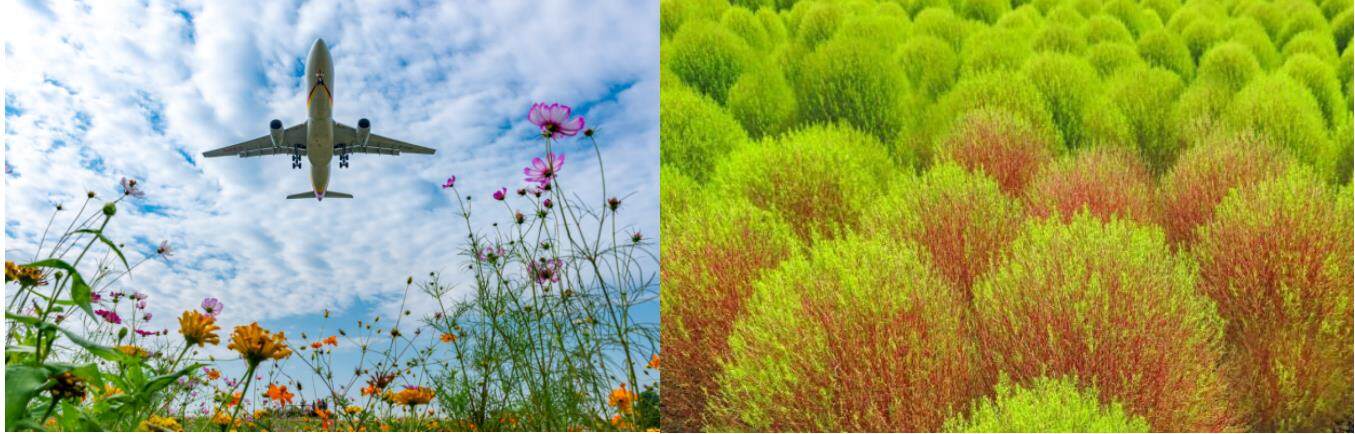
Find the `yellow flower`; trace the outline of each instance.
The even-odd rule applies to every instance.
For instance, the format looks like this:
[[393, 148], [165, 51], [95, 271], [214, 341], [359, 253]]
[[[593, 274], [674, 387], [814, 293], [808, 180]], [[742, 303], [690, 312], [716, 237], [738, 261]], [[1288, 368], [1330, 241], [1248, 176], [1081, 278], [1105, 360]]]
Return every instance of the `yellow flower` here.
[[226, 427], [232, 423], [232, 419], [231, 415], [225, 412], [221, 411], [217, 411], [212, 418], [211, 421], [214, 424], [222, 427]]
[[402, 390], [398, 392], [390, 394], [390, 400], [394, 403], [408, 406], [412, 406], [428, 404], [434, 398], [435, 392], [430, 388], [421, 387], [406, 387]]
[[141, 422], [138, 427], [138, 431], [149, 432], [179, 432], [183, 430], [178, 421], [170, 417], [164, 417], [152, 415], [147, 419]]
[[625, 383], [622, 383], [619, 388], [613, 390], [608, 399], [608, 405], [615, 407], [622, 413], [628, 413], [633, 410], [633, 405], [637, 398], [637, 396], [633, 391], [627, 390]]
[[630, 422], [626, 420], [619, 414], [612, 416], [610, 422], [613, 427], [621, 431], [629, 431], [633, 430], [633, 426]]
[[120, 345], [113, 348], [126, 355], [131, 356], [142, 358], [145, 358], [149, 356], [149, 352], [142, 348], [134, 345]]
[[362, 412], [363, 411], [362, 407], [354, 405], [350, 405], [345, 408], [345, 411], [349, 414], [357, 414]]
[[180, 325], [180, 332], [189, 346], [196, 345], [202, 347], [206, 344], [217, 345], [220, 341], [218, 336], [215, 332], [221, 328], [215, 324], [214, 317], [190, 310], [183, 313], [179, 319]]
[[646, 429], [646, 432], [661, 432], [659, 428], [651, 428], [653, 427]]
[[20, 266], [11, 261], [6, 261], [5, 268], [6, 282], [18, 281], [22, 286], [41, 286], [46, 284], [45, 275], [40, 269], [33, 267]]
[[103, 392], [100, 398], [107, 398], [116, 395], [125, 393], [124, 391], [111, 383], [107, 383], [103, 389]]
[[281, 360], [290, 356], [292, 352], [286, 343], [286, 338], [283, 332], [273, 334], [262, 328], [256, 322], [246, 326], [238, 326], [234, 328], [228, 348], [237, 352], [244, 358], [249, 366], [256, 366], [261, 362], [267, 359]]

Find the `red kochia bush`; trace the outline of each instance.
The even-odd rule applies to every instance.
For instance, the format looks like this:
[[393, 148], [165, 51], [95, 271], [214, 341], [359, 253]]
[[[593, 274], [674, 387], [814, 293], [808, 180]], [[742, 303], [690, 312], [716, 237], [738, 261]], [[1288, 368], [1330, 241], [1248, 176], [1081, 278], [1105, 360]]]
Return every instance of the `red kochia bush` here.
[[1194, 229], [1213, 218], [1215, 207], [1231, 190], [1271, 178], [1284, 172], [1294, 160], [1289, 154], [1253, 135], [1243, 134], [1212, 139], [1189, 149], [1179, 158], [1173, 167], [1162, 179], [1161, 196], [1163, 203], [1163, 226], [1166, 230], [1168, 241], [1174, 244], [1194, 242]]
[[1350, 417], [1352, 404], [1352, 294], [1352, 212], [1349, 188], [1341, 199], [1305, 166], [1295, 166], [1281, 176], [1233, 191], [1217, 206], [1214, 219], [1200, 228], [1194, 251], [1200, 267], [1202, 292], [1213, 298], [1228, 325], [1228, 372], [1241, 397], [1238, 407], [1248, 410], [1249, 427], [1255, 431], [1328, 431], [1339, 421]]
[[941, 140], [939, 154], [941, 159], [955, 162], [972, 171], [981, 171], [996, 179], [1003, 191], [1013, 195], [1019, 194], [1039, 169], [1054, 156], [1053, 146], [1047, 138], [1037, 133], [1020, 117], [999, 109], [983, 108], [966, 113], [949, 134]]
[[952, 163], [944, 163], [933, 167], [920, 177], [908, 177], [895, 183], [892, 189], [871, 208], [862, 225], [865, 231], [891, 237], [914, 240], [931, 254], [933, 268], [959, 292], [960, 299], [969, 302], [972, 283], [994, 266], [1003, 251], [1021, 230], [1026, 215], [1018, 200], [1003, 194], [996, 182], [982, 173], [971, 173]]
[[1019, 383], [1043, 376], [1076, 376], [1082, 387], [1095, 386], [1104, 403], [1121, 402], [1133, 413], [1144, 416], [1155, 431], [1216, 431], [1235, 428], [1221, 371], [1223, 323], [1209, 298], [1197, 292], [1190, 259], [1172, 253], [1159, 229], [1118, 219], [1105, 222], [1082, 211], [1065, 223], [1051, 219], [1031, 223], [1013, 243], [1002, 264], [973, 287], [973, 304], [980, 347], [989, 356], [991, 377], [1002, 371]]
[[719, 392], [715, 380], [720, 361], [730, 352], [726, 340], [733, 323], [743, 313], [743, 306], [754, 281], [766, 270], [774, 267], [796, 249], [797, 243], [789, 225], [777, 216], [740, 200], [706, 200], [711, 196], [702, 194], [681, 211], [666, 213], [661, 221], [662, 230], [661, 253], [663, 260], [661, 271], [661, 343], [664, 358], [663, 381], [666, 396], [660, 407], [665, 429], [689, 432], [701, 429], [704, 424], [707, 398]]
[[1104, 221], [1114, 216], [1145, 223], [1157, 222], [1159, 213], [1151, 173], [1133, 151], [1121, 148], [1101, 147], [1088, 149], [1045, 166], [1027, 188], [1026, 199], [1029, 211], [1033, 216], [1044, 218], [1053, 215], [1060, 215], [1065, 221], [1077, 212], [1085, 208]]

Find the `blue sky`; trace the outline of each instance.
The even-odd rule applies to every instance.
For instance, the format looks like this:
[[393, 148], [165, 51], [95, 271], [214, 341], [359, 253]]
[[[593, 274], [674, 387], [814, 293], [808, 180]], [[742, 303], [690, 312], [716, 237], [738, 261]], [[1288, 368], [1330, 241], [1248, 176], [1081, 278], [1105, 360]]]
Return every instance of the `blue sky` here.
[[[55, 2], [23, 1], [12, 9], [10, 37], [6, 42], [5, 145], [5, 257], [29, 259], [55, 203], [78, 204], [87, 190], [111, 197], [121, 176], [142, 180], [148, 196], [123, 210], [107, 235], [128, 245], [130, 259], [151, 255], [159, 240], [168, 240], [176, 252], [169, 260], [149, 260], [118, 288], [150, 294], [151, 329], [178, 328], [173, 318], [207, 297], [218, 297], [227, 305], [221, 321], [226, 327], [253, 321], [296, 335], [326, 335], [357, 320], [397, 312], [406, 277], [450, 272], [462, 264], [463, 234], [455, 229], [454, 201], [437, 185], [454, 174], [462, 191], [486, 201], [493, 189], [522, 185], [522, 169], [541, 149], [525, 116], [532, 102], [559, 102], [575, 106], [600, 133], [610, 191], [629, 196], [621, 222], [643, 233], [658, 235], [658, 52], [657, 1], [502, 2], [330, 1], [236, 2]], [[439, 149], [437, 156], [354, 156], [351, 169], [335, 169], [330, 189], [355, 194], [356, 200], [286, 201], [284, 195], [310, 189], [306, 170], [290, 170], [287, 157], [203, 159], [201, 152], [266, 134], [271, 118], [292, 125], [304, 120], [305, 102], [301, 71], [308, 48], [318, 36], [328, 41], [334, 61], [335, 120], [351, 125], [364, 116], [373, 122], [372, 132]], [[566, 141], [568, 160], [561, 180], [584, 197], [596, 197], [597, 163], [581, 141]], [[418, 316], [433, 305], [416, 294], [409, 304]], [[657, 323], [657, 307], [649, 306], [641, 319]], [[485, 227], [492, 220], [482, 214], [476, 222]], [[326, 308], [335, 314], [327, 321], [319, 316]]]

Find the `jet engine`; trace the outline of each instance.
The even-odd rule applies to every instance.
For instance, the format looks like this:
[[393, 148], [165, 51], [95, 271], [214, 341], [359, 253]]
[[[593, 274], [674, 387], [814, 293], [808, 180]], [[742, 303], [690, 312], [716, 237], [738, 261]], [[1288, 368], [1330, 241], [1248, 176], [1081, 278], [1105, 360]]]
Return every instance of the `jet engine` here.
[[288, 147], [288, 145], [284, 143], [284, 131], [282, 121], [275, 119], [270, 122], [270, 136], [273, 146], [279, 148]]
[[370, 132], [370, 120], [363, 118], [358, 121], [354, 146], [364, 146], [367, 144]]

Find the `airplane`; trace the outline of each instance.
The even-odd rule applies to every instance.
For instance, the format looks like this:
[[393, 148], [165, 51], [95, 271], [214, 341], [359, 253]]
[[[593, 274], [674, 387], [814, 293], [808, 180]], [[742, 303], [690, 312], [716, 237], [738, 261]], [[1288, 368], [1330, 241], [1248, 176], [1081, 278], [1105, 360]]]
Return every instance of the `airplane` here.
[[311, 165], [312, 191], [289, 195], [286, 199], [306, 199], [312, 197], [321, 202], [324, 198], [353, 198], [351, 194], [327, 190], [330, 178], [330, 164], [333, 156], [339, 156], [339, 168], [348, 168], [351, 154], [399, 155], [403, 153], [432, 155], [436, 150], [370, 133], [371, 122], [365, 118], [358, 120], [356, 128], [333, 121], [332, 114], [334, 75], [329, 49], [323, 39], [317, 39], [310, 50], [305, 70], [308, 91], [307, 96], [308, 119], [304, 122], [284, 129], [281, 121], [275, 118], [270, 122], [268, 135], [203, 153], [204, 157], [211, 158], [228, 156], [251, 157], [286, 154], [291, 156], [293, 169], [302, 169], [302, 156], [306, 157]]

